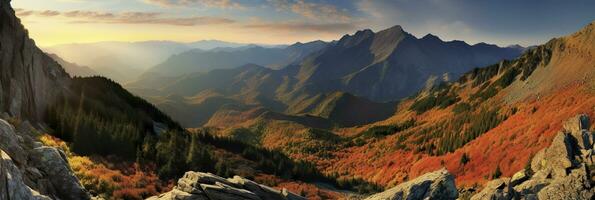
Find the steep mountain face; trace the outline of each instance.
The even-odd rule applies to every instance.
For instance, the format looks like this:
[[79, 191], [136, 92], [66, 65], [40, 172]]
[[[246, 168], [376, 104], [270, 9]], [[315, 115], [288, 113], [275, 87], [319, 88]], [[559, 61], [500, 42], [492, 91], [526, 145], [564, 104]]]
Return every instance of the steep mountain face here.
[[207, 72], [216, 69], [228, 69], [251, 63], [272, 68], [277, 68], [281, 66], [285, 66], [301, 60], [306, 56], [325, 47], [327, 43], [320, 41], [315, 41], [307, 43], [299, 43], [283, 48], [269, 48], [257, 46], [235, 50], [213, 50], [207, 51], [199, 49], [190, 50], [170, 57], [164, 62], [153, 67], [148, 70], [149, 73], [156, 73], [165, 76], [172, 76], [176, 77], [182, 75], [198, 72]]
[[14, 16], [14, 12], [10, 5], [10, 1], [4, 0], [0, 4], [0, 112], [7, 112], [14, 116], [30, 119], [35, 121], [40, 120], [43, 115], [48, 104], [51, 104], [56, 92], [62, 90], [68, 84], [69, 78], [68, 74], [51, 58], [41, 51], [29, 37], [27, 32], [21, 24], [19, 19]]
[[61, 65], [68, 74], [72, 76], [78, 76], [82, 77], [93, 76], [99, 75], [99, 73], [90, 68], [86, 66], [81, 66], [75, 63], [68, 62], [57, 55], [55, 54], [47, 54], [60, 65]]
[[360, 31], [353, 35], [346, 35], [334, 45], [319, 54], [309, 57], [300, 65], [297, 77], [304, 88], [315, 91], [330, 91], [335, 90], [344, 91], [376, 101], [390, 101], [406, 97], [420, 90], [431, 76], [440, 77], [447, 74], [450, 79], [455, 79], [463, 73], [477, 67], [495, 63], [503, 59], [513, 59], [521, 53], [520, 49], [510, 48], [503, 48], [482, 43], [471, 46], [461, 41], [444, 42], [434, 35], [428, 35], [419, 39], [406, 32], [399, 25], [389, 29], [374, 33], [369, 30]]

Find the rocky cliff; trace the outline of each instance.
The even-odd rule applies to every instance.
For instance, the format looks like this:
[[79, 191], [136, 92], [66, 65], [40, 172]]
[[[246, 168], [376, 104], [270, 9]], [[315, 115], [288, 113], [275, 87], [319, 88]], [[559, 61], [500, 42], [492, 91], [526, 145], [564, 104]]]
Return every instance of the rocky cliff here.
[[305, 198], [290, 192], [285, 189], [281, 191], [259, 184], [247, 179], [237, 176], [226, 179], [209, 173], [193, 172], [187, 172], [183, 177], [178, 180], [177, 184], [172, 191], [156, 196], [150, 198], [147, 200], [233, 200], [305, 200]]
[[[48, 105], [54, 98], [56, 92], [61, 91], [68, 86], [69, 76], [57, 63], [41, 51], [29, 37], [27, 32], [18, 19], [10, 5], [10, 0], [0, 0], [0, 113], [5, 113], [1, 118], [24, 119], [40, 122]], [[0, 200], [27, 199], [91, 199], [86, 190], [82, 187], [70, 168], [63, 152], [55, 148], [44, 146], [36, 140], [37, 132], [29, 122], [21, 123], [13, 119], [18, 125], [16, 129], [5, 120], [0, 119]]]
[[68, 75], [58, 64], [39, 49], [35, 44], [35, 42], [28, 37], [28, 33], [15, 15], [13, 10], [10, 5], [10, 0], [0, 0], [0, 111], [7, 112], [14, 116], [26, 118], [35, 121], [41, 119], [46, 107], [57, 91], [66, 86], [69, 79]]
[[57, 199], [90, 199], [89, 195], [75, 176], [69, 166], [65, 155], [61, 150], [43, 145], [35, 139], [37, 137], [38, 131], [27, 122], [19, 123], [16, 129], [5, 120], [0, 119], [0, 200]]

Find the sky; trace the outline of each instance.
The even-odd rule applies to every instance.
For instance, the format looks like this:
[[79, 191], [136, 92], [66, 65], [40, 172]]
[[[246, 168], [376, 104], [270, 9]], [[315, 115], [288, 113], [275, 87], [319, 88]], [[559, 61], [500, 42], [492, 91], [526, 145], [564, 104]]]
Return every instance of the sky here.
[[203, 40], [218, 40], [243, 43], [270, 44], [287, 44], [317, 40], [331, 41], [363, 29], [377, 31], [397, 25], [401, 25], [405, 31], [420, 37], [430, 33], [444, 40], [462, 40], [472, 44], [483, 42], [505, 46], [515, 44], [527, 46], [545, 43], [552, 38], [575, 32], [595, 19], [595, 0], [560, 1], [556, 0], [382, 0], [100, 0], [11, 0], [15, 11], [38, 44], [45, 47], [59, 44], [110, 41], [130, 41], [165, 40], [183, 42], [189, 42]]

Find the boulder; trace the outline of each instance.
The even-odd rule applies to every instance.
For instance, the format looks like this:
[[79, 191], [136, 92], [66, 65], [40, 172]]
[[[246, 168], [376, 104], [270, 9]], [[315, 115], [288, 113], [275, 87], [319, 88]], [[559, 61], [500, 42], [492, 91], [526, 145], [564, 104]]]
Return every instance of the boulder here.
[[53, 187], [58, 193], [59, 196], [63, 199], [83, 199], [90, 199], [90, 196], [80, 183], [70, 168], [64, 154], [58, 149], [51, 147], [40, 147], [32, 150], [30, 156], [31, 164], [38, 169], [43, 172], [50, 181]]
[[365, 199], [368, 200], [379, 200], [412, 199], [456, 199], [458, 196], [458, 192], [455, 186], [454, 178], [445, 168], [437, 171], [425, 174], [413, 180], [401, 184], [383, 192], [371, 196]]
[[19, 141], [19, 137], [16, 133], [14, 127], [4, 120], [0, 120], [0, 149], [4, 150], [12, 159], [18, 165], [25, 165], [27, 161], [26, 151], [21, 147], [21, 143]]
[[590, 125], [588, 116], [584, 114], [580, 114], [570, 119], [564, 123], [563, 128], [564, 126], [564, 131], [570, 134], [575, 138], [577, 143], [580, 148], [585, 149], [592, 149], [594, 142], [593, 135], [589, 131]]
[[23, 176], [19, 169], [14, 163], [10, 156], [4, 152], [5, 151], [0, 150], [0, 200], [50, 200], [50, 198], [46, 196], [40, 194], [36, 191], [32, 189], [24, 183]]
[[536, 172], [541, 170], [545, 170], [551, 172], [551, 175], [557, 177], [565, 177], [567, 174], [567, 169], [574, 165], [575, 154], [578, 154], [577, 149], [573, 137], [567, 133], [559, 132], [554, 138], [551, 145], [547, 148], [537, 153], [535, 157], [531, 162], [532, 170]]
[[484, 199], [499, 200], [508, 200], [512, 199], [515, 195], [515, 192], [510, 183], [511, 178], [500, 178], [489, 182], [483, 190], [477, 194], [473, 196], [472, 196], [471, 200], [480, 200]]
[[172, 191], [159, 195], [148, 198], [154, 200], [237, 200], [305, 200], [305, 198], [285, 190], [280, 191], [272, 188], [238, 176], [234, 176], [233, 178], [226, 179], [210, 173], [196, 172], [186, 172], [184, 176], [178, 180], [177, 184]]

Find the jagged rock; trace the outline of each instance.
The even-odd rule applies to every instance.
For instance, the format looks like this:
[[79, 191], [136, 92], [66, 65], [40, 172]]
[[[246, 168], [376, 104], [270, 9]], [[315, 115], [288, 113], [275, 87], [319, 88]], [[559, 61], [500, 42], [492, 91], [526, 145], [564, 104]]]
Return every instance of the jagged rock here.
[[[589, 169], [592, 164], [593, 157], [592, 134], [589, 130], [589, 118], [585, 115], [578, 115], [565, 122], [563, 131], [558, 133], [553, 140], [551, 145], [537, 153], [533, 158], [531, 162], [531, 167], [532, 175], [523, 170], [514, 175], [511, 182], [507, 184], [500, 179], [489, 182], [486, 187], [479, 193], [473, 196], [472, 199], [536, 199], [544, 200], [565, 199], [586, 200], [595, 198], [595, 184]], [[502, 195], [502, 191], [494, 188], [504, 188], [503, 186], [509, 187], [514, 186], [507, 196]]]
[[68, 162], [65, 157], [64, 153], [57, 149], [52, 147], [40, 147], [32, 150], [30, 157], [32, 165], [44, 172], [62, 198], [67, 199], [90, 199], [90, 197], [86, 190], [81, 186], [78, 180], [69, 167]]
[[4, 152], [5, 151], [0, 150], [0, 200], [50, 200], [50, 198], [46, 196], [40, 194], [36, 191], [32, 189], [24, 183], [23, 177], [19, 169], [15, 164], [9, 155]]
[[471, 200], [480, 200], [484, 199], [497, 200], [509, 200], [513, 198], [515, 194], [515, 193], [510, 183], [511, 178], [501, 178], [489, 182], [483, 190], [477, 194], [472, 197]]
[[252, 192], [248, 191], [249, 190], [235, 188], [225, 184], [218, 182], [214, 185], [202, 184], [200, 185], [203, 190], [210, 199], [225, 200], [262, 200], [257, 195]]
[[218, 182], [228, 185], [232, 185], [235, 186], [235, 184], [231, 182], [224, 178], [218, 176], [211, 173], [193, 172], [194, 173], [188, 172], [178, 181], [185, 180], [182, 182], [189, 183], [190, 183], [191, 186], [196, 188], [199, 187], [199, 184], [214, 184]]
[[565, 131], [569, 133], [575, 138], [578, 145], [581, 149], [592, 149], [594, 142], [594, 138], [593, 134], [588, 131], [589, 125], [589, 119], [587, 115], [582, 114], [572, 118], [567, 121], [564, 125]]
[[551, 173], [552, 176], [559, 177], [565, 177], [567, 174], [567, 169], [573, 166], [574, 162], [574, 156], [577, 152], [571, 135], [566, 133], [560, 132], [554, 138], [552, 142], [551, 146], [539, 152], [532, 161], [531, 163], [532, 170], [537, 171], [544, 170], [549, 172], [546, 173]]
[[251, 191], [257, 195], [263, 197], [263, 199], [282, 199], [284, 198], [283, 193], [279, 191], [264, 185], [257, 184], [257, 183], [239, 176], [234, 176], [234, 178], [232, 179], [227, 179], [231, 182], [235, 184], [239, 185], [243, 188], [245, 188], [250, 191]]
[[25, 154], [25, 150], [21, 146], [19, 141], [18, 136], [15, 131], [14, 127], [4, 120], [0, 120], [0, 149], [4, 150], [11, 157], [13, 161], [20, 165], [25, 165], [27, 161], [27, 158]]
[[510, 181], [510, 185], [515, 186], [525, 181], [529, 178], [529, 173], [528, 175], [527, 170], [522, 170], [516, 173], [512, 176]]
[[301, 197], [286, 190], [281, 191], [262, 185], [255, 182], [238, 176], [228, 179], [223, 178], [210, 173], [194, 172], [186, 172], [184, 176], [178, 180], [177, 184], [172, 191], [156, 196], [150, 197], [149, 200], [237, 200], [235, 199], [242, 200], [242, 199], [249, 200], [305, 200], [305, 198]]
[[454, 177], [445, 169], [441, 169], [441, 170], [425, 174], [413, 180], [403, 183], [384, 192], [376, 194], [365, 199], [368, 200], [382, 200], [411, 199], [409, 200], [418, 199], [456, 199], [458, 196], [458, 192], [455, 186]]
[[29, 38], [28, 33], [20, 22], [10, 4], [10, 0], [0, 0], [0, 92], [0, 111], [8, 112], [15, 117], [38, 121], [42, 118], [48, 106], [55, 98], [56, 94], [69, 84], [69, 75], [51, 58], [38, 48], [33, 40]]
[[552, 180], [550, 184], [539, 191], [537, 194], [540, 200], [572, 199], [592, 199], [594, 196], [594, 189], [592, 184], [589, 179], [586, 167], [583, 166], [576, 169], [572, 170], [570, 174], [564, 178]]

